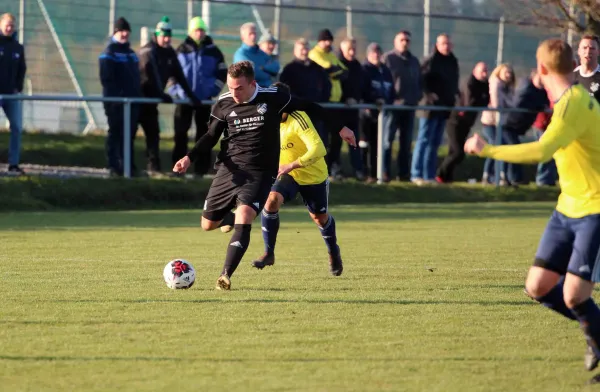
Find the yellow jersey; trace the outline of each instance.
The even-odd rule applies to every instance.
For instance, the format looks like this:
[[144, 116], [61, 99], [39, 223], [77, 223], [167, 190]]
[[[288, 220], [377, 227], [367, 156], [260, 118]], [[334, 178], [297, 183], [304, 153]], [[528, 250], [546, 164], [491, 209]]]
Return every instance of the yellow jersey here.
[[302, 167], [294, 169], [289, 173], [299, 185], [315, 185], [324, 182], [328, 176], [328, 169], [324, 158], [326, 154], [326, 148], [314, 126], [307, 114], [301, 111], [295, 111], [287, 116], [286, 121], [280, 124], [280, 130], [281, 148], [279, 165], [292, 163], [297, 160]]
[[600, 105], [581, 85], [574, 85], [567, 90], [555, 104], [550, 124], [538, 142], [509, 146], [496, 146], [486, 145], [480, 155], [513, 163], [531, 163], [548, 161], [553, 157], [556, 163], [561, 191], [556, 208], [557, 211], [571, 218], [577, 218], [600, 213]]
[[309, 51], [308, 57], [316, 63], [326, 70], [335, 67], [335, 71], [329, 73], [330, 80], [332, 85], [330, 95], [330, 102], [340, 102], [342, 97], [342, 91], [341, 82], [337, 77], [348, 69], [346, 67], [338, 58], [333, 51], [327, 52], [317, 45], [313, 49]]

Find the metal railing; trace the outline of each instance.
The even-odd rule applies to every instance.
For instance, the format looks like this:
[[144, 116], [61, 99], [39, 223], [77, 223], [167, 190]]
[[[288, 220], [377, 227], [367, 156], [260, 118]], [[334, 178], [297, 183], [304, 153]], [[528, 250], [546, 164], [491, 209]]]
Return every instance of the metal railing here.
[[[377, 184], [383, 184], [383, 166], [384, 158], [385, 116], [388, 111], [417, 111], [421, 110], [432, 111], [445, 111], [476, 112], [491, 111], [498, 112], [498, 124], [501, 124], [503, 114], [510, 113], [540, 113], [532, 110], [513, 108], [464, 107], [424, 106], [386, 105], [365, 104], [365, 103], [351, 105], [339, 103], [319, 103], [325, 108], [349, 110], [355, 110], [368, 109], [379, 110], [378, 121], [377, 170]], [[123, 155], [124, 177], [131, 178], [131, 104], [158, 104], [165, 103], [159, 98], [137, 98], [88, 96], [27, 95], [15, 94], [13, 95], [0, 95], [0, 100], [43, 101], [88, 102], [118, 103], [123, 104], [124, 115], [123, 124]], [[495, 160], [495, 185], [500, 186], [501, 161]], [[502, 145], [502, 131], [501, 126], [497, 124], [495, 145]], [[172, 104], [190, 104], [190, 100], [174, 100]], [[216, 101], [202, 100], [202, 105], [212, 105]]]

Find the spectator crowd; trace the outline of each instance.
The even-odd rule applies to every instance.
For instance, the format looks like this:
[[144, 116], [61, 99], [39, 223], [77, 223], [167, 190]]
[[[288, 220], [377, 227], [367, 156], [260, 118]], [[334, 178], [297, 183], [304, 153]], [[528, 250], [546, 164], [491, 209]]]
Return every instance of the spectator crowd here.
[[[294, 95], [314, 102], [345, 104], [404, 105], [403, 110], [387, 110], [383, 116], [383, 181], [410, 181], [418, 185], [453, 182], [456, 168], [464, 158], [463, 144], [479, 117], [479, 112], [454, 110], [453, 107], [522, 108], [530, 111], [502, 113], [490, 109], [481, 114], [482, 133], [489, 143], [517, 144], [529, 129], [540, 139], [551, 118], [551, 104], [535, 70], [518, 80], [511, 64], [500, 64], [490, 72], [485, 62], [475, 63], [469, 75], [461, 84], [459, 66], [450, 35], [440, 34], [430, 55], [420, 61], [411, 51], [411, 31], [402, 30], [395, 36], [392, 50], [386, 51], [376, 42], [368, 44], [363, 63], [358, 60], [357, 41], [348, 36], [337, 43], [329, 28], [318, 31], [314, 46], [305, 38], [296, 39], [293, 48], [293, 60], [282, 67], [279, 61], [278, 42], [268, 31], [259, 37], [256, 24], [248, 22], [240, 27], [241, 44], [233, 56], [233, 62], [248, 60], [254, 64], [257, 85], [267, 87], [278, 81], [286, 84]], [[193, 120], [196, 126], [196, 140], [206, 133], [211, 109], [200, 101], [215, 99], [222, 91], [226, 80], [227, 64], [223, 54], [207, 33], [204, 21], [198, 16], [189, 21], [186, 39], [175, 49], [171, 42], [173, 29], [169, 19], [165, 16], [157, 24], [151, 41], [136, 52], [130, 47], [131, 25], [122, 17], [115, 22], [113, 34], [99, 58], [99, 71], [103, 94], [107, 97], [149, 97], [172, 103], [174, 99], [188, 99], [190, 104], [177, 104], [174, 114], [174, 145], [171, 162], [177, 161], [188, 152], [188, 133]], [[314, 123], [327, 148], [327, 160], [331, 180], [353, 177], [370, 183], [377, 181], [377, 155], [379, 110], [346, 108], [329, 109], [329, 117], [336, 126], [326, 130], [323, 123]], [[16, 41], [13, 15], [5, 14], [0, 20], [0, 94], [21, 93], [26, 68], [23, 47]], [[134, 139], [139, 124], [143, 130], [146, 142], [147, 173], [158, 173], [164, 170], [159, 154], [160, 132], [158, 104], [133, 104], [131, 112], [131, 134]], [[599, 37], [584, 35], [578, 45], [579, 66], [573, 71], [576, 82], [583, 84], [596, 99], [600, 99], [600, 67], [598, 63]], [[108, 167], [113, 176], [123, 176], [123, 105], [114, 103], [104, 103], [109, 128], [106, 143]], [[19, 166], [20, 134], [22, 130], [20, 102], [7, 100], [0, 103], [10, 122], [9, 170], [21, 173]], [[506, 185], [526, 182], [520, 165], [502, 163], [498, 174], [494, 161], [487, 159], [480, 178], [484, 184], [495, 181], [498, 175], [500, 183]], [[350, 165], [342, 164], [342, 141], [335, 130], [345, 126], [354, 130], [360, 143], [358, 149], [349, 148]], [[554, 185], [557, 179], [556, 167], [552, 161], [539, 165], [536, 178], [537, 185]], [[196, 161], [195, 174], [200, 177], [208, 173], [212, 159], [210, 155]], [[448, 155], [438, 163], [438, 151], [445, 133], [448, 141]], [[397, 138], [399, 146], [393, 166], [392, 147]], [[415, 127], [419, 130], [412, 149]], [[344, 172], [347, 165], [352, 171]]]

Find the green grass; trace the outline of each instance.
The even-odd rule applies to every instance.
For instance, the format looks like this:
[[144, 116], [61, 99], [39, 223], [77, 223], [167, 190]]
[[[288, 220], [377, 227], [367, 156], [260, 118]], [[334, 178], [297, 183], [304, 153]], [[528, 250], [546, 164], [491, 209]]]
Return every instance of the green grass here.
[[[219, 232], [203, 233], [198, 228], [199, 211], [181, 210], [124, 212], [0, 213], [0, 390], [15, 391], [119, 390], [124, 391], [194, 390], [319, 391], [580, 391], [591, 374], [583, 371], [584, 340], [577, 324], [561, 318], [525, 297], [522, 290], [525, 276], [553, 203], [477, 204], [414, 205], [366, 207], [334, 206], [340, 244], [345, 258], [345, 272], [340, 278], [329, 277], [323, 241], [301, 207], [283, 209], [276, 266], [258, 272], [248, 262], [263, 251], [259, 224], [254, 224], [251, 247], [233, 279], [232, 292], [218, 292], [213, 289], [230, 237]], [[195, 286], [188, 291], [169, 291], [162, 281], [162, 269], [168, 260], [178, 257], [187, 258], [199, 272]]]
[[[21, 161], [25, 163], [62, 166], [79, 166], [99, 168], [106, 168], [105, 145], [105, 137], [96, 135], [81, 136], [77, 135], [59, 134], [25, 133], [22, 139], [22, 146]], [[458, 166], [455, 175], [456, 181], [465, 181], [471, 178], [480, 179], [483, 171], [483, 159], [475, 157], [467, 157], [462, 164]], [[163, 136], [160, 146], [160, 154], [163, 172], [171, 169], [173, 143], [172, 138]], [[145, 140], [141, 129], [136, 139], [134, 157], [138, 169], [146, 169], [145, 150]], [[8, 158], [9, 133], [0, 131], [0, 162], [7, 162]], [[352, 174], [349, 157], [347, 155], [347, 146], [345, 143], [342, 160], [346, 174]], [[528, 165], [524, 167], [524, 174], [526, 179], [533, 180], [535, 173], [535, 166]], [[439, 151], [441, 159], [447, 154], [447, 146], [442, 146]], [[397, 151], [397, 142], [394, 146], [394, 152]], [[397, 169], [394, 164], [393, 170]], [[215, 152], [212, 159], [216, 157]]]

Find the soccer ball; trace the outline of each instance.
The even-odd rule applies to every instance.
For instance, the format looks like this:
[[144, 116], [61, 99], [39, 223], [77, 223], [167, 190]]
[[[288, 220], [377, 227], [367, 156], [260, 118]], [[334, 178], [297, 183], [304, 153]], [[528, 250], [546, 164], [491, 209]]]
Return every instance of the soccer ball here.
[[188, 289], [195, 283], [195, 269], [188, 261], [181, 259], [176, 259], [169, 262], [165, 267], [163, 272], [163, 276], [167, 286], [172, 289]]

